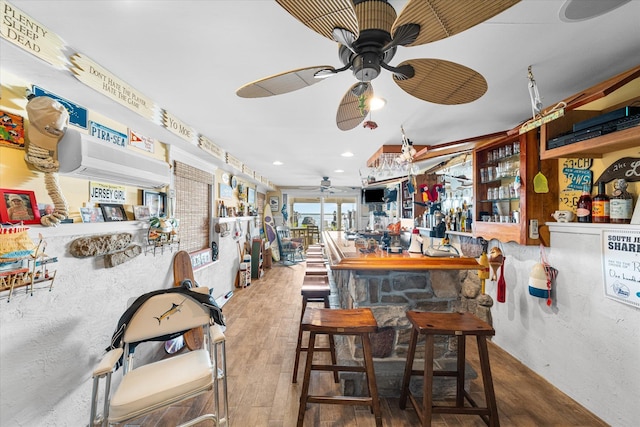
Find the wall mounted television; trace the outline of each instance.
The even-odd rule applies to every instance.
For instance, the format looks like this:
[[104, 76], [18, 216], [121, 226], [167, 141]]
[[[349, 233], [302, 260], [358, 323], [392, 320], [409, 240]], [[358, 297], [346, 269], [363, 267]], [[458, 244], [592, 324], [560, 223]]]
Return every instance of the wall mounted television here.
[[380, 203], [384, 203], [384, 195], [385, 191], [384, 188], [370, 188], [368, 189], [362, 189], [362, 203], [365, 204]]

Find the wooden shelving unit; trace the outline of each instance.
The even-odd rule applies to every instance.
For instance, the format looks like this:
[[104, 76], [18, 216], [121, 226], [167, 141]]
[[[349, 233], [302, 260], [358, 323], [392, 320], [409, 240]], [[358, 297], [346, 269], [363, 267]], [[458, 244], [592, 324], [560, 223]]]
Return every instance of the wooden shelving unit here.
[[588, 89], [566, 100], [565, 115], [541, 126], [541, 159], [573, 158], [577, 157], [600, 158], [603, 154], [640, 146], [640, 125], [560, 147], [547, 149], [547, 141], [572, 130], [574, 124], [625, 106], [634, 105], [640, 106], [640, 65]]
[[[474, 150], [473, 155], [474, 173], [474, 218], [472, 228], [473, 236], [488, 240], [495, 239], [505, 242], [513, 242], [523, 245], [549, 245], [549, 233], [546, 227], [539, 227], [539, 238], [530, 238], [529, 233], [529, 221], [535, 218], [540, 226], [545, 223], [557, 206], [558, 188], [557, 174], [558, 170], [558, 162], [552, 160], [540, 161], [541, 172], [548, 178], [549, 193], [535, 193], [533, 186], [533, 178], [538, 172], [538, 133], [535, 129], [521, 135], [509, 135]], [[517, 162], [521, 185], [515, 197], [487, 197], [488, 190], [515, 181], [513, 175], [489, 179], [481, 177], [481, 169], [487, 167], [495, 167], [495, 163], [508, 160]], [[482, 221], [482, 211], [493, 215], [498, 201], [508, 204], [509, 213], [515, 211], [519, 212], [519, 223], [512, 222]], [[520, 152], [497, 160], [488, 154], [509, 146], [513, 147], [514, 142], [519, 144]]]

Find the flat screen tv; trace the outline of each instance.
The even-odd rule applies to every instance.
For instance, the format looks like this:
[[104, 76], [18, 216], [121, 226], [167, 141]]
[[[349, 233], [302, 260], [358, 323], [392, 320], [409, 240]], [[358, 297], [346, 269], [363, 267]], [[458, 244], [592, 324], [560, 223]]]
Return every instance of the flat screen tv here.
[[384, 203], [384, 188], [372, 188], [368, 189], [362, 189], [362, 201], [364, 204], [379, 203]]

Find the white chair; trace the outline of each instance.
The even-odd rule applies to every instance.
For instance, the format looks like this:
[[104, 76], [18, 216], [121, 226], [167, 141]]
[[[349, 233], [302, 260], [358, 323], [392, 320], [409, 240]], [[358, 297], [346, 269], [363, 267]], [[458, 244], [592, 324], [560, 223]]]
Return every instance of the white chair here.
[[[145, 294], [137, 299], [120, 320], [111, 348], [93, 372], [93, 387], [90, 426], [107, 426], [133, 420], [153, 411], [197, 396], [210, 391], [214, 392], [214, 412], [200, 416], [179, 427], [191, 426], [205, 420], [212, 420], [218, 425], [229, 426], [227, 394], [225, 340], [221, 326], [213, 322], [215, 310], [219, 310], [216, 305], [207, 303], [208, 295], [202, 295], [207, 288], [199, 288], [195, 291], [177, 287]], [[146, 341], [161, 341], [178, 336], [191, 329], [201, 325], [204, 331], [204, 344], [202, 349], [185, 352], [159, 361], [155, 361], [137, 367], [133, 366], [134, 353], [139, 344]], [[112, 373], [119, 368], [119, 360], [123, 360], [121, 369], [123, 377], [115, 392], [110, 396]], [[104, 378], [103, 414], [97, 414], [100, 399], [99, 384]], [[222, 414], [220, 400], [224, 400]]]

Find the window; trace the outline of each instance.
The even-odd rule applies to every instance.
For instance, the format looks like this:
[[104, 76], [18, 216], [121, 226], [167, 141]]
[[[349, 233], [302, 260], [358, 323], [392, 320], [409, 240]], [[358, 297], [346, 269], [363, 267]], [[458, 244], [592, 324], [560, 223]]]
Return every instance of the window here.
[[174, 170], [175, 175], [174, 186], [176, 191], [175, 206], [175, 217], [180, 221], [179, 226], [180, 249], [190, 252], [209, 247], [210, 241], [209, 231], [210, 231], [211, 206], [213, 183], [214, 178], [212, 174], [193, 167], [184, 163], [176, 161]]

